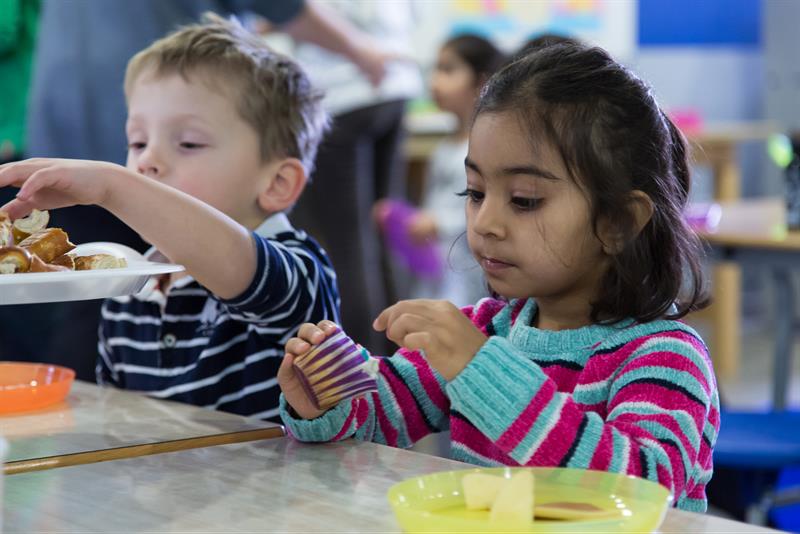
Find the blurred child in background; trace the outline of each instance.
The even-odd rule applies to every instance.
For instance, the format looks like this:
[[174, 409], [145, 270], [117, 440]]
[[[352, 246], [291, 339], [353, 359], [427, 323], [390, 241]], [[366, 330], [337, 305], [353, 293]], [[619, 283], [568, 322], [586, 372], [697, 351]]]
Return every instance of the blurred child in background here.
[[459, 306], [470, 304], [487, 295], [486, 287], [479, 267], [470, 254], [465, 237], [466, 224], [464, 210], [464, 199], [456, 195], [463, 187], [465, 178], [464, 159], [467, 155], [469, 128], [475, 103], [484, 83], [504, 63], [505, 57], [490, 41], [475, 35], [460, 35], [447, 40], [440, 49], [431, 81], [432, 98], [440, 109], [456, 115], [457, 127], [453, 134], [438, 144], [430, 159], [421, 210], [410, 220], [408, 231], [415, 242], [435, 241], [445, 265], [441, 278], [417, 278], [410, 292], [412, 298], [427, 298], [448, 300]]

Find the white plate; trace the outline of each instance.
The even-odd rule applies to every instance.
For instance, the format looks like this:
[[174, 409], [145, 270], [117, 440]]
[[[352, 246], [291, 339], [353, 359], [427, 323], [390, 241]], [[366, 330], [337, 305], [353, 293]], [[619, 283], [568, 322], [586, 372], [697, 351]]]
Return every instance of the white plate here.
[[87, 255], [103, 253], [125, 258], [128, 264], [126, 268], [80, 271], [10, 274], [0, 276], [0, 305], [42, 303], [97, 299], [134, 294], [140, 291], [151, 276], [183, 271], [184, 267], [180, 265], [147, 261], [140, 253], [126, 246], [113, 243], [97, 242], [80, 245], [72, 251], [78, 255]]

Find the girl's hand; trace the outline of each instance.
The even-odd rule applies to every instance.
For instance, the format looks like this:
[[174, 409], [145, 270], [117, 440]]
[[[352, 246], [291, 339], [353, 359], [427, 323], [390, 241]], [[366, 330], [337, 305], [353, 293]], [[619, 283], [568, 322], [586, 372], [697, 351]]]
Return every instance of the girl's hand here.
[[454, 379], [467, 365], [486, 341], [487, 337], [452, 303], [445, 301], [423, 300], [410, 300], [400, 302], [384, 310], [374, 322], [373, 327], [379, 331], [385, 331], [388, 338], [400, 346], [413, 350], [422, 350], [428, 362], [448, 381]]
[[285, 346], [286, 353], [279, 369], [277, 376], [278, 382], [287, 402], [302, 419], [313, 419], [323, 414], [325, 410], [319, 410], [307, 396], [292, 366], [293, 359], [307, 352], [313, 346], [322, 343], [326, 337], [334, 332], [336, 325], [330, 321], [324, 320], [316, 325], [307, 322], [301, 326], [298, 332], [298, 336], [290, 339]]
[[437, 226], [435, 218], [429, 213], [424, 211], [420, 211], [410, 220], [408, 228], [409, 234], [410, 236], [416, 243], [421, 244], [434, 239], [437, 237]]
[[102, 206], [108, 199], [115, 178], [131, 172], [122, 167], [111, 163], [79, 160], [35, 158], [0, 166], [0, 187], [15, 186], [20, 188], [16, 198], [2, 207], [13, 220], [28, 215], [33, 208], [46, 210], [81, 204], [94, 204]]

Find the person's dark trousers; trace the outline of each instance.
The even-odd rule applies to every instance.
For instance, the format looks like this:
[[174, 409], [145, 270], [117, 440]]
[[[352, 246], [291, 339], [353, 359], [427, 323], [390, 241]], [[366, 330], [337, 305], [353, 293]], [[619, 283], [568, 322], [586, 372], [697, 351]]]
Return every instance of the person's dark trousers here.
[[[95, 378], [94, 369], [97, 357], [97, 335], [102, 299], [84, 301], [13, 305], [2, 305], [2, 294], [0, 294], [0, 360], [39, 362], [58, 364], [75, 370], [77, 378], [93, 382]], [[80, 206], [52, 211], [50, 226], [64, 228], [73, 243], [79, 244], [91, 241], [109, 241], [126, 244], [141, 250], [145, 247], [138, 235], [108, 212], [93, 206]], [[0, 206], [13, 198], [18, 190], [14, 188], [0, 188]]]
[[401, 198], [405, 196], [405, 158], [402, 152], [404, 101], [393, 101], [356, 110], [335, 116], [331, 128], [320, 147], [311, 181], [290, 216], [297, 227], [306, 231], [319, 241], [328, 253], [336, 270], [342, 303], [342, 321], [345, 331], [356, 341], [377, 354], [388, 354], [394, 347], [383, 335], [375, 332], [370, 326], [378, 313], [394, 300], [391, 280], [377, 227], [372, 220], [371, 211], [376, 200], [387, 197]]

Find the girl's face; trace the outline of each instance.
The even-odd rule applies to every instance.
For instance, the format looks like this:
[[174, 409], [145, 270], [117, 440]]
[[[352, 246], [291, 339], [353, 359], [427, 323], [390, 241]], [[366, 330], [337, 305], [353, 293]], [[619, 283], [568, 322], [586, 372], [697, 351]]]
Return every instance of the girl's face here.
[[603, 252], [602, 244], [592, 231], [590, 205], [583, 191], [569, 176], [554, 148], [542, 142], [532, 147], [529, 134], [523, 129], [518, 118], [512, 113], [481, 113], [475, 121], [470, 134], [468, 155], [466, 160], [467, 186], [466, 214], [468, 243], [474, 256], [481, 266], [492, 289], [506, 298], [523, 298], [534, 297], [541, 303], [568, 300], [579, 306], [593, 301], [601, 279], [609, 266], [608, 256]]
[[474, 72], [466, 62], [449, 47], [445, 47], [440, 50], [431, 81], [431, 91], [433, 99], [440, 109], [460, 115], [471, 112], [479, 92], [479, 85]]

